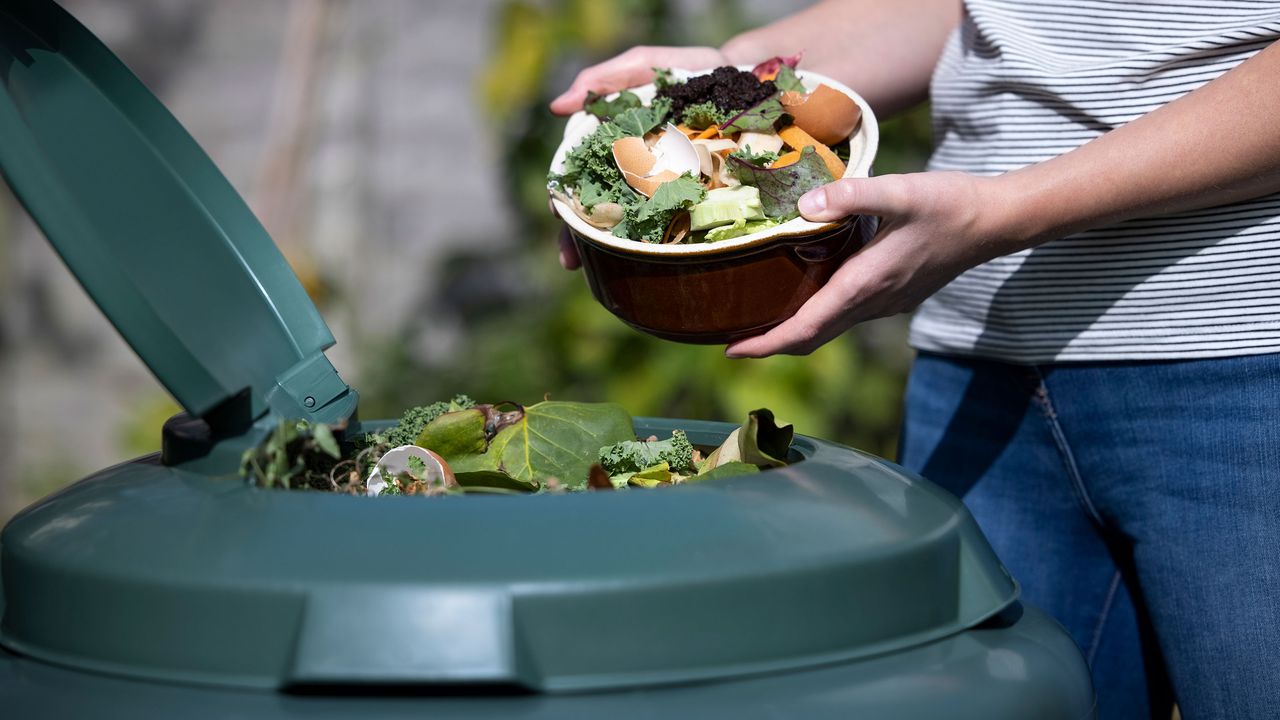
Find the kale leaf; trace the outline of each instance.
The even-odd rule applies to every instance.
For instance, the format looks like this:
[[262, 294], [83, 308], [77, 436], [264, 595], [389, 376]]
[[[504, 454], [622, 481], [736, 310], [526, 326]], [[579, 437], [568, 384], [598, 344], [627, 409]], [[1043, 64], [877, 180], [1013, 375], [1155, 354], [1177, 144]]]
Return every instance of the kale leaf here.
[[765, 168], [779, 158], [778, 153], [770, 151], [763, 151], [756, 154], [748, 145], [731, 153], [728, 157], [736, 158], [742, 161], [758, 167]]
[[454, 412], [473, 407], [475, 402], [466, 395], [457, 395], [452, 400], [435, 402], [429, 405], [410, 408], [403, 415], [397, 425], [386, 431], [381, 439], [392, 448], [412, 444], [426, 425], [447, 412]]
[[600, 449], [599, 462], [611, 476], [627, 473], [638, 473], [665, 461], [672, 472], [689, 471], [695, 469], [693, 458], [693, 447], [684, 432], [678, 429], [673, 431], [671, 438], [667, 440], [646, 442], [642, 441], [625, 441]]
[[690, 105], [685, 108], [682, 115], [682, 122], [691, 129], [703, 130], [713, 125], [719, 125], [735, 115], [737, 111], [727, 113], [719, 109], [717, 105], [710, 101]]
[[660, 68], [654, 67], [652, 69], [655, 75], [654, 82], [656, 90], [660, 90], [673, 85], [681, 84], [682, 81], [676, 80], [671, 70], [667, 68]]
[[613, 158], [612, 146], [615, 141], [625, 136], [642, 136], [662, 124], [670, 113], [670, 100], [660, 99], [648, 107], [639, 106], [624, 110], [607, 122], [603, 122], [567, 154], [561, 172], [549, 176], [549, 182], [562, 188], [567, 192], [577, 194], [584, 207], [589, 210], [597, 204], [605, 202], [615, 202], [627, 206], [643, 203], [644, 199], [627, 185]]
[[607, 100], [605, 96], [589, 91], [584, 104], [585, 111], [595, 116], [603, 121], [607, 121], [627, 110], [641, 106], [641, 100], [632, 92], [625, 90], [612, 100]]
[[667, 98], [657, 98], [647, 107], [641, 106], [626, 110], [613, 117], [609, 124], [615, 127], [625, 136], [637, 136], [642, 137], [665, 122], [671, 111], [671, 101]]
[[700, 180], [688, 172], [678, 178], [660, 185], [652, 197], [640, 203], [624, 204], [623, 221], [612, 230], [615, 236], [645, 242], [660, 243], [669, 225], [676, 214], [703, 200], [707, 193]]

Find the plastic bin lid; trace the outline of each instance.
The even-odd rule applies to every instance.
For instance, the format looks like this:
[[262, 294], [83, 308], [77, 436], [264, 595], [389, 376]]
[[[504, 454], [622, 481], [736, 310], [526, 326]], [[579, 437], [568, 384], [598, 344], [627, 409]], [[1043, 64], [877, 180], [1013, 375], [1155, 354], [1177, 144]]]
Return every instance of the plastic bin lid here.
[[357, 398], [322, 354], [335, 340], [290, 267], [243, 200], [188, 133], [143, 84], [97, 38], [51, 0], [5, 0], [0, 11], [0, 171], [84, 288], [150, 369], [189, 413], [209, 419], [215, 427], [241, 430], [267, 413], [332, 421], [350, 416]]

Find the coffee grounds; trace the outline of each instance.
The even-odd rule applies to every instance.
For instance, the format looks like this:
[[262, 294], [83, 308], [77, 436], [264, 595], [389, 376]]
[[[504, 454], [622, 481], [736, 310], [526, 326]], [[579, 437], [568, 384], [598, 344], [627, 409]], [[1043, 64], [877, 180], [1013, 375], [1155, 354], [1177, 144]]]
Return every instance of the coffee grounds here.
[[686, 106], [709, 101], [713, 103], [723, 112], [742, 111], [774, 95], [778, 91], [773, 81], [760, 81], [753, 73], [728, 66], [716, 68], [711, 74], [694, 77], [685, 82], [668, 86], [658, 91], [656, 97], [668, 97], [672, 102], [672, 110], [674, 118], [680, 118]]

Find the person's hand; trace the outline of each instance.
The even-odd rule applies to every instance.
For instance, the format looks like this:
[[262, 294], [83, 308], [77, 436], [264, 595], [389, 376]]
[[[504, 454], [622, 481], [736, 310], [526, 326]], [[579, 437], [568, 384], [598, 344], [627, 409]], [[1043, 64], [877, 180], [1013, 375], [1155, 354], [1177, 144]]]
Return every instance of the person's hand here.
[[1011, 203], [1000, 178], [989, 178], [947, 171], [840, 180], [803, 195], [799, 206], [805, 218], [817, 222], [831, 222], [857, 213], [881, 217], [878, 233], [868, 245], [844, 263], [827, 283], [790, 318], [765, 334], [735, 343], [725, 350], [729, 357], [763, 357], [776, 354], [806, 355], [860, 322], [910, 311], [962, 272], [992, 258], [1031, 246], [1030, 238], [1023, 238], [1005, 218], [1017, 217], [1007, 210]]
[[588, 91], [605, 94], [650, 83], [654, 77], [653, 68], [678, 68], [688, 70], [702, 70], [731, 64], [719, 49], [708, 47], [681, 47], [637, 46], [597, 65], [586, 68], [580, 72], [567, 90], [550, 103], [551, 111], [559, 115], [567, 115], [582, 109]]

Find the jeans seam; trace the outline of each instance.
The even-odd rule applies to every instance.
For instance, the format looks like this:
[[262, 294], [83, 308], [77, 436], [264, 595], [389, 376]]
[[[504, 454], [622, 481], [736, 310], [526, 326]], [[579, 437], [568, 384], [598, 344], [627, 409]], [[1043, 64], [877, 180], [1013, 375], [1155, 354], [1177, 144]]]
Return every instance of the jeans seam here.
[[1086, 659], [1088, 665], [1092, 666], [1099, 648], [1107, 620], [1122, 580], [1122, 574], [1118, 570], [1113, 573], [1113, 578], [1102, 606], [1099, 615], [1087, 652]]
[[1106, 525], [1085, 487], [1072, 451], [1059, 423], [1042, 374], [1038, 368], [1032, 368], [1036, 381], [1035, 397], [1041, 408], [1041, 414], [1049, 429], [1059, 453], [1070, 481], [1079, 501], [1083, 506], [1089, 516], [1101, 527]]

